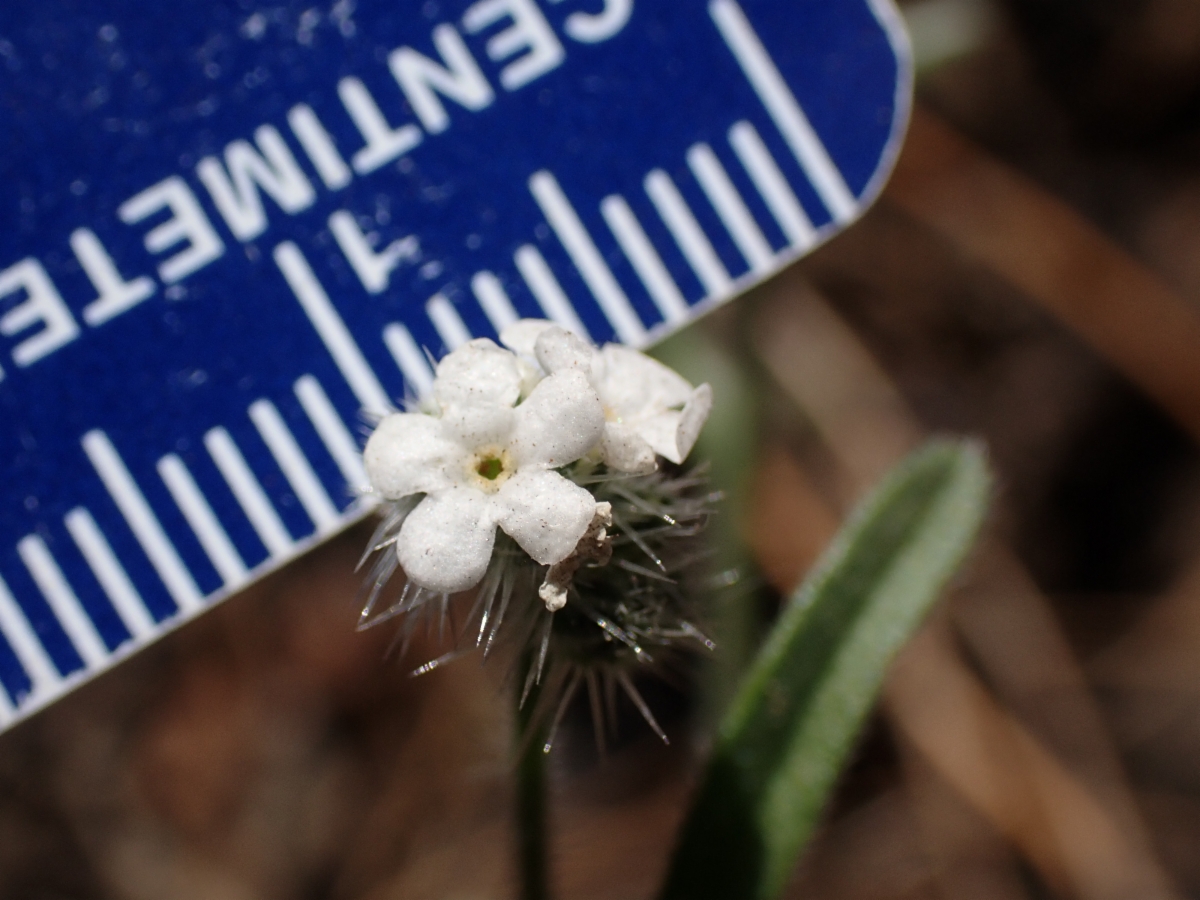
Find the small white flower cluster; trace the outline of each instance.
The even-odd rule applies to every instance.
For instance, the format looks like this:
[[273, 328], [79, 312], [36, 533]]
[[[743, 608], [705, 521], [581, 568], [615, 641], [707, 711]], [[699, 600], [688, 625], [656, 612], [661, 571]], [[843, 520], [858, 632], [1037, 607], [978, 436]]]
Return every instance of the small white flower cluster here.
[[586, 469], [602, 464], [611, 472], [644, 475], [656, 470], [659, 456], [678, 464], [687, 457], [712, 407], [712, 394], [708, 384], [695, 388], [670, 368], [630, 348], [612, 344], [599, 349], [550, 322], [524, 319], [501, 333], [502, 347], [487, 339], [474, 339], [446, 356], [438, 365], [432, 393], [420, 411], [391, 414], [382, 420], [368, 441], [363, 457], [373, 490], [389, 501], [424, 495], [401, 524], [393, 549], [410, 582], [433, 592], [452, 594], [476, 586], [488, 570], [499, 526], [537, 563], [559, 569], [559, 579], [548, 578], [539, 594], [551, 610], [562, 607], [567, 597], [560, 573], [572, 570], [572, 558], [597, 558], [596, 545], [604, 542], [610, 509], [558, 470], [582, 460]]

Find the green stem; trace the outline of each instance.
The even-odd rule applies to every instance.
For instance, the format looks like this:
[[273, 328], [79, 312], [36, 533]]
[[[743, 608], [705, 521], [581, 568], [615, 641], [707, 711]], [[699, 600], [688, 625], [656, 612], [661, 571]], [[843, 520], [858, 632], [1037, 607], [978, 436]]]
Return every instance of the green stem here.
[[534, 718], [540, 686], [534, 686], [522, 707], [519, 702], [526, 675], [533, 662], [533, 654], [525, 654], [520, 669], [520, 676], [516, 681], [518, 706], [517, 715], [517, 745], [520, 756], [517, 772], [517, 818], [518, 860], [522, 900], [550, 900], [548, 869], [546, 778], [546, 755], [544, 751], [544, 728]]

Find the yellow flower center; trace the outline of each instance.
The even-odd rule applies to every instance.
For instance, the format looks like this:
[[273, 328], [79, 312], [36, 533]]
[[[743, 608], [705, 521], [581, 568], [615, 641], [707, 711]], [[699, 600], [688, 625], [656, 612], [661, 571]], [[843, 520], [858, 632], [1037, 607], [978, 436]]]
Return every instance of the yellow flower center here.
[[476, 469], [477, 473], [489, 481], [494, 481], [500, 474], [503, 470], [503, 462], [499, 459], [495, 457], [488, 457], [479, 462]]
[[507, 449], [495, 445], [478, 448], [467, 460], [468, 478], [473, 486], [486, 493], [495, 493], [513, 473], [515, 468], [511, 455]]

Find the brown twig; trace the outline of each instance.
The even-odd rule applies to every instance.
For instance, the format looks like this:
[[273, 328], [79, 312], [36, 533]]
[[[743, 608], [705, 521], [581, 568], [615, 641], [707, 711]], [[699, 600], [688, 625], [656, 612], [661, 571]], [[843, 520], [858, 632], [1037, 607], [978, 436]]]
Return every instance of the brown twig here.
[[919, 105], [914, 113], [908, 141], [885, 197], [1012, 283], [1066, 324], [1166, 410], [1200, 442], [1200, 313], [1091, 223], [1026, 177], [992, 157]]

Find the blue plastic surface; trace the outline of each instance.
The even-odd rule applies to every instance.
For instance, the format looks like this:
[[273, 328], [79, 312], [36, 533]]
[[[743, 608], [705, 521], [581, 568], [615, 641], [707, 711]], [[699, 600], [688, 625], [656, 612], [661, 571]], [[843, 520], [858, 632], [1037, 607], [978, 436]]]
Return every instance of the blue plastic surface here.
[[433, 359], [468, 336], [490, 336], [511, 317], [555, 317], [594, 338], [645, 345], [772, 273], [851, 223], [883, 186], [907, 120], [912, 68], [898, 15], [888, 0], [491, 0], [417, 3], [346, 0], [318, 6], [187, 0], [155, 5], [122, 0], [42, 0], [0, 5], [0, 729], [16, 721], [362, 514], [357, 456], [368, 414], [425, 389]]

